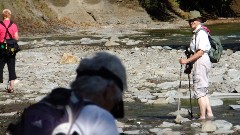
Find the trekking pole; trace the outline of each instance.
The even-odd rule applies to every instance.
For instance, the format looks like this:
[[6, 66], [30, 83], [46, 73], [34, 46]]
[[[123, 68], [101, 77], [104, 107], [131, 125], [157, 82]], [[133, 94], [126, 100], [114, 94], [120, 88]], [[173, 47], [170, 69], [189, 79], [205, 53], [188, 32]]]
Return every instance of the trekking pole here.
[[[188, 114], [190, 115], [191, 119], [193, 118], [192, 107], [191, 93], [190, 84], [190, 77], [191, 71], [193, 67], [193, 63], [188, 63], [186, 64], [186, 68], [184, 72], [184, 73], [188, 74], [189, 86], [190, 97], [190, 101], [191, 113], [188, 109]], [[190, 58], [191, 54], [191, 52], [190, 52], [188, 47], [186, 47], [185, 56], [186, 54], [187, 58]]]
[[191, 95], [190, 82], [190, 74], [188, 74], [189, 85], [190, 99], [190, 103], [191, 111], [190, 113], [188, 109], [189, 116], [190, 114], [191, 120], [193, 118], [192, 107], [192, 99]]
[[180, 105], [180, 91], [181, 87], [182, 73], [182, 65], [181, 63], [180, 74], [180, 82], [178, 90], [178, 100], [179, 98], [178, 103], [178, 113], [179, 115]]
[[182, 116], [180, 114], [180, 90], [181, 86], [182, 74], [182, 65], [181, 63], [180, 74], [180, 82], [178, 90], [178, 113], [175, 120], [176, 123], [181, 123], [182, 121]]

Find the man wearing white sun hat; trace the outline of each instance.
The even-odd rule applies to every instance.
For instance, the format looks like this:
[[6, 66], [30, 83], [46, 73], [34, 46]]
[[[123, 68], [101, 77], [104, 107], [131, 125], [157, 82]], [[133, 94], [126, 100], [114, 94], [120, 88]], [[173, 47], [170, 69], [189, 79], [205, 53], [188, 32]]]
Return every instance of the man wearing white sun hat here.
[[[199, 119], [213, 118], [213, 115], [211, 107], [208, 96], [207, 97], [208, 92], [209, 78], [208, 74], [211, 67], [211, 63], [210, 59], [208, 55], [208, 51], [210, 50], [211, 46], [208, 37], [208, 33], [206, 32], [210, 32], [206, 27], [201, 24], [205, 22], [205, 20], [201, 15], [199, 11], [193, 10], [195, 11], [190, 11], [189, 17], [187, 21], [188, 21], [190, 28], [192, 28], [194, 33], [190, 43], [189, 49], [190, 57], [186, 59], [181, 59], [179, 60], [180, 64], [187, 64], [192, 63], [193, 65], [193, 85], [194, 95], [198, 102], [199, 109], [200, 113], [200, 115]], [[200, 29], [204, 29], [205, 30], [200, 30]]]

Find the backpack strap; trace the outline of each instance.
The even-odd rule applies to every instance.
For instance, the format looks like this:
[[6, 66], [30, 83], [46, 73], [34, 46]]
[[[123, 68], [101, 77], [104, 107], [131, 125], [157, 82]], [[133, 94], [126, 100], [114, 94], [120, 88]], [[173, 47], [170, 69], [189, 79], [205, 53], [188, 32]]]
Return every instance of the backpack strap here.
[[[48, 96], [49, 97], [44, 98], [41, 102], [52, 108], [61, 108], [61, 109], [66, 111], [69, 125], [65, 128], [67, 128], [66, 134], [70, 134], [72, 127], [73, 126], [75, 121], [80, 114], [81, 111], [84, 106], [91, 104], [94, 104], [87, 101], [84, 101], [82, 97], [81, 96], [77, 96], [72, 90], [64, 88], [57, 88], [53, 90], [52, 91]], [[59, 127], [60, 129], [59, 125], [55, 127], [52, 132], [54, 132], [58, 130]]]
[[194, 33], [195, 35], [195, 49], [194, 53], [196, 53], [197, 48], [196, 47], [196, 40], [198, 32], [202, 29], [200, 28]]
[[[195, 35], [195, 51], [196, 51], [197, 47], [196, 49], [196, 40], [198, 32], [201, 30], [205, 31], [208, 36], [209, 39], [210, 34], [203, 28], [202, 27], [200, 28], [194, 33]], [[207, 51], [206, 53], [208, 53]], [[196, 52], [195, 52], [195, 53], [196, 53]]]
[[11, 39], [13, 38], [8, 29], [12, 26], [13, 22], [14, 21], [10, 21], [10, 23], [7, 28], [6, 25], [2, 22], [4, 21], [0, 21], [0, 24], [4, 26], [6, 29], [6, 31], [5, 35], [4, 40], [6, 40], [7, 34], [8, 34]]
[[[66, 106], [66, 109], [68, 113], [70, 124], [67, 134], [68, 135], [70, 135], [71, 130], [74, 124], [81, 112], [84, 106], [89, 105], [94, 103], [88, 101], [84, 101], [84, 99], [82, 97], [76, 96], [74, 92], [72, 92], [71, 95], [69, 103], [69, 106]], [[79, 129], [82, 134], [82, 129], [79, 128]]]

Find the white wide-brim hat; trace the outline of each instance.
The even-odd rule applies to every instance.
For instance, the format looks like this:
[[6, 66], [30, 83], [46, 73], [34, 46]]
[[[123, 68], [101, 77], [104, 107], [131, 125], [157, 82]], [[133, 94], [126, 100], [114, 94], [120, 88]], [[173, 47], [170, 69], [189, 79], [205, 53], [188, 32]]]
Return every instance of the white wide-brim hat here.
[[187, 21], [194, 19], [200, 18], [204, 23], [206, 20], [205, 18], [201, 16], [200, 12], [196, 10], [192, 10], [194, 11], [190, 11], [190, 13], [189, 13]]

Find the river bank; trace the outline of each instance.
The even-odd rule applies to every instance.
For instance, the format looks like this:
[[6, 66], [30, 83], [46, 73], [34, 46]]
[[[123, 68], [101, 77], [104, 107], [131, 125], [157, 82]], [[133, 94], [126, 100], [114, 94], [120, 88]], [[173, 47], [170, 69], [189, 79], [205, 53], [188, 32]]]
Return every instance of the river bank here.
[[[68, 39], [62, 38], [54, 39], [51, 35], [49, 40], [46, 35], [39, 38], [33, 36], [18, 43], [25, 48], [17, 54], [16, 70], [18, 77], [15, 87], [15, 93], [8, 94], [3, 91], [7, 85], [6, 81], [0, 85], [1, 92], [0, 95], [0, 121], [1, 127], [0, 131], [4, 132], [8, 123], [18, 116], [24, 108], [30, 104], [38, 101], [55, 87], [68, 87], [71, 82], [75, 79], [75, 70], [79, 61], [83, 58], [88, 56], [93, 53], [100, 51], [106, 51], [115, 55], [121, 58], [127, 70], [128, 80], [128, 89], [124, 95], [124, 101], [130, 103], [137, 101], [146, 105], [175, 105], [178, 100], [178, 94], [180, 66], [178, 60], [181, 56], [184, 57], [183, 53], [185, 46], [180, 44], [174, 48], [167, 46], [155, 45], [157, 46], [150, 46], [146, 45], [150, 40], [145, 41], [146, 35], [136, 39], [133, 35], [136, 35], [142, 32], [136, 30], [120, 29], [112, 28], [109, 27], [105, 29], [92, 29], [89, 33], [83, 32], [80, 36]], [[226, 49], [219, 63], [214, 64], [210, 76], [210, 97], [212, 106], [219, 106], [223, 105], [223, 98], [235, 98], [239, 99], [240, 85], [240, 68], [237, 61], [240, 57], [239, 47], [233, 49]], [[209, 132], [222, 133], [238, 133], [240, 123], [233, 125], [217, 115], [215, 116], [222, 119], [214, 119], [215, 123], [224, 123], [218, 126], [214, 131], [201, 131], [202, 125], [199, 121], [185, 121], [189, 124], [181, 125], [172, 123], [172, 120], [160, 121], [157, 125], [153, 126], [145, 127], [143, 134], [159, 134], [163, 133], [167, 134], [177, 134], [186, 133], [181, 131], [181, 128], [187, 129], [191, 128], [193, 133], [197, 134]], [[135, 126], [141, 126], [136, 124], [136, 120], [130, 117], [125, 121], [118, 120], [118, 125], [120, 132], [127, 134], [140, 134], [140, 130], [135, 130]], [[181, 96], [182, 99], [189, 99], [187, 75], [183, 75], [182, 81]], [[152, 41], [158, 41], [158, 44], [170, 40], [167, 38], [149, 36]], [[4, 73], [4, 80], [7, 80], [8, 72], [5, 66]], [[175, 36], [178, 34], [173, 33], [169, 36], [174, 36], [183, 39], [186, 35]], [[187, 115], [187, 110], [183, 107], [182, 115]], [[239, 37], [234, 40], [234, 44], [239, 44]], [[68, 33], [70, 37], [76, 34]], [[176, 43], [174, 39], [171, 43]], [[173, 114], [172, 110], [168, 112]], [[190, 126], [196, 122], [196, 125]]]

